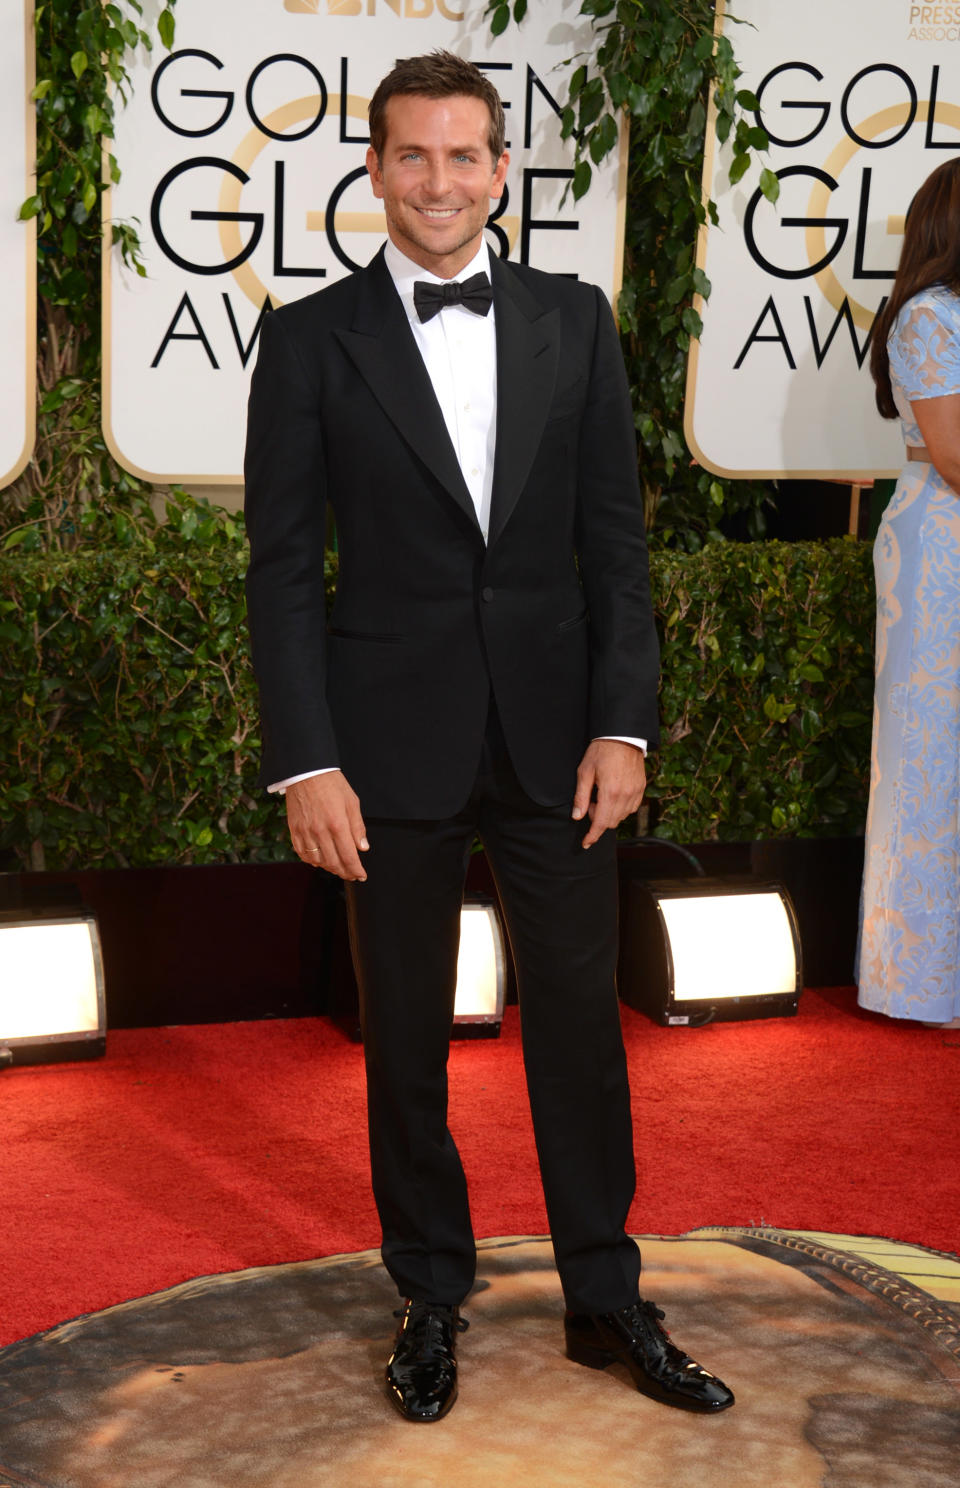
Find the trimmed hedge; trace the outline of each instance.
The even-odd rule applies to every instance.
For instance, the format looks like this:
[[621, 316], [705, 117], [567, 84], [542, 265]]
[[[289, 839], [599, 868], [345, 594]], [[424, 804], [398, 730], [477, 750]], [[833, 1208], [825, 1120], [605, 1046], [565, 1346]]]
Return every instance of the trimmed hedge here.
[[[289, 856], [281, 808], [256, 788], [256, 697], [246, 650], [242, 577], [246, 556], [242, 524], [211, 508], [183, 502], [153, 534], [122, 532], [115, 548], [0, 556], [0, 849], [9, 867], [57, 869], [270, 860]], [[653, 586], [663, 638], [663, 752], [652, 765], [650, 792], [657, 835], [683, 842], [851, 834], [863, 829], [868, 774], [872, 691], [873, 601], [868, 547], [840, 540], [821, 544], [717, 544], [698, 554], [656, 554], [652, 560]]]
[[861, 834], [866, 814], [873, 702], [874, 592], [871, 546], [845, 538], [827, 542], [716, 544], [695, 555], [655, 554], [651, 561], [653, 591], [663, 639], [661, 704], [662, 751], [652, 773], [649, 795], [659, 803], [655, 834], [686, 842], [718, 839], [747, 841], [780, 836], [840, 836]]

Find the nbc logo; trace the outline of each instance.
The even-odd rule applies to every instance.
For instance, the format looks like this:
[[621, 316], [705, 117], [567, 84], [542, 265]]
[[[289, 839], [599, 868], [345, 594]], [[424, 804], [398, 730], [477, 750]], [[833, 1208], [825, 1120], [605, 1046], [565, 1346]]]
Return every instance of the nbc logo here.
[[329, 16], [353, 17], [362, 15], [375, 16], [378, 6], [388, 9], [401, 18], [414, 19], [427, 19], [435, 13], [451, 21], [460, 21], [464, 19], [464, 10], [454, 10], [446, 0], [283, 0], [283, 7], [287, 12], [307, 14], [320, 14], [324, 8]]

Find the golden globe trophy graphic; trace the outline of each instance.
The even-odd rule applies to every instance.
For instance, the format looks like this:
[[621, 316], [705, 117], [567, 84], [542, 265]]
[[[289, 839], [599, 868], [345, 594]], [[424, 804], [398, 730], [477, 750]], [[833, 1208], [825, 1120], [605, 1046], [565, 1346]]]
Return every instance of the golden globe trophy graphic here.
[[717, 27], [731, 37], [743, 72], [738, 84], [757, 95], [756, 119], [771, 141], [762, 163], [777, 176], [780, 194], [775, 206], [763, 198], [753, 170], [739, 183], [729, 182], [729, 153], [716, 141], [712, 112], [705, 151], [704, 190], [718, 203], [719, 225], [701, 230], [697, 260], [713, 287], [708, 302], [699, 304], [705, 327], [689, 358], [685, 430], [692, 454], [719, 475], [854, 478], [895, 474], [903, 458], [898, 430], [877, 415], [868, 365], [873, 324], [895, 276], [906, 209], [920, 184], [951, 150], [960, 149], [960, 75], [950, 45], [911, 38], [911, 7], [860, 0], [811, 0], [802, 10], [784, 0], [738, 0], [733, 21], [724, 0], [717, 7]]

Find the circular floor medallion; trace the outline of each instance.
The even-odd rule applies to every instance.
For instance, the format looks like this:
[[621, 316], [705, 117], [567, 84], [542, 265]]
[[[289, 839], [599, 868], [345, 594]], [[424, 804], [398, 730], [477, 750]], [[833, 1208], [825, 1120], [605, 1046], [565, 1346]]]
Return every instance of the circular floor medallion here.
[[401, 1421], [382, 1392], [381, 1377], [392, 1333], [395, 1296], [374, 1252], [201, 1279], [86, 1317], [0, 1351], [0, 1488], [360, 1488], [918, 1488], [956, 1488], [960, 1446], [960, 1261], [916, 1248], [875, 1240], [776, 1231], [709, 1229], [678, 1238], [643, 1237], [644, 1291], [664, 1308], [675, 1340], [734, 1388], [738, 1405], [715, 1419], [674, 1412], [639, 1395], [619, 1366], [600, 1373], [571, 1364], [563, 1354], [560, 1293], [547, 1241], [516, 1238], [481, 1242], [478, 1286], [464, 1310], [472, 1325], [460, 1343], [460, 1398], [451, 1416], [431, 1427]]

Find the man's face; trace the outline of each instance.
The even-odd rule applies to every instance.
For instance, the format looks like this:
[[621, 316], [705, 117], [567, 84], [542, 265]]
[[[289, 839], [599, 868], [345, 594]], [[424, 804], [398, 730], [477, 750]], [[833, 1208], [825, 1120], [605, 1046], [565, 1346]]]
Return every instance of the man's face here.
[[489, 201], [502, 196], [509, 157], [506, 152], [494, 161], [488, 143], [490, 119], [487, 105], [480, 99], [462, 95], [436, 99], [415, 95], [394, 95], [386, 105], [387, 136], [381, 161], [370, 148], [366, 160], [375, 197], [383, 200], [389, 234], [396, 246], [417, 264], [444, 279], [454, 276], [475, 256], [489, 211]]

